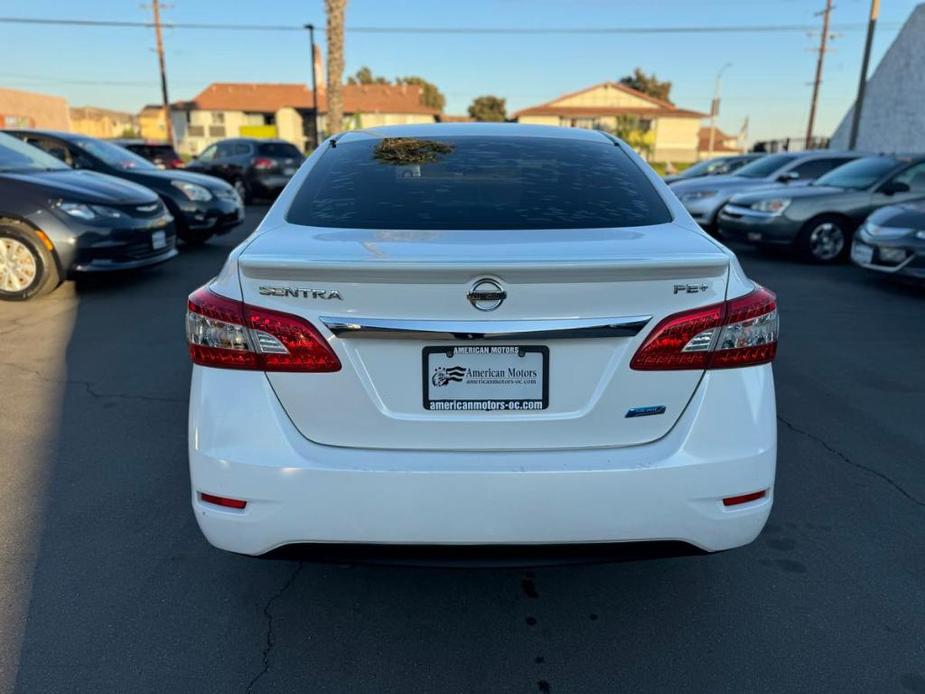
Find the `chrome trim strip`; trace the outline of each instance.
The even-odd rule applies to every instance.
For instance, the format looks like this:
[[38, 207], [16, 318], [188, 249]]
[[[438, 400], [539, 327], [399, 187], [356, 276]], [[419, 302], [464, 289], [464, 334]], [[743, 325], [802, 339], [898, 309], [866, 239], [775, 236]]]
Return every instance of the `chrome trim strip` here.
[[463, 340], [484, 339], [488, 340], [515, 339], [545, 340], [558, 339], [631, 337], [639, 333], [651, 320], [651, 314], [611, 318], [490, 321], [413, 320], [332, 316], [321, 316], [320, 320], [334, 335], [344, 338], [353, 337], [399, 339], [444, 339]]

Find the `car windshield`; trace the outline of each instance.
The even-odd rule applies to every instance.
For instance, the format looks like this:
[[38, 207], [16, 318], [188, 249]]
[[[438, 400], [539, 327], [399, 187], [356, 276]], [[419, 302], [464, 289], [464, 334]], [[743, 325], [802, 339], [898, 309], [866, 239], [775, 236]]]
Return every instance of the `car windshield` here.
[[699, 162], [686, 169], [677, 175], [680, 178], [685, 178], [694, 177], [707, 174], [722, 165], [725, 160], [713, 159]]
[[287, 143], [273, 142], [261, 143], [258, 146], [258, 153], [264, 156], [290, 158], [301, 158], [302, 156], [298, 149], [294, 145]]
[[794, 154], [774, 154], [763, 157], [744, 166], [735, 171], [733, 175], [748, 178], [763, 178], [771, 176], [782, 167], [790, 163], [797, 158]]
[[90, 138], [81, 138], [73, 141], [79, 148], [102, 161], [109, 166], [120, 170], [157, 169], [153, 164], [140, 156], [120, 146], [107, 142]]
[[851, 162], [835, 169], [817, 179], [813, 185], [820, 186], [830, 186], [848, 189], [865, 189], [873, 185], [892, 170], [896, 168], [900, 162], [892, 157], [866, 157]]
[[65, 170], [70, 168], [58, 159], [36, 147], [29, 145], [15, 137], [0, 133], [0, 172], [21, 172], [59, 170]]
[[644, 173], [621, 149], [611, 142], [537, 137], [465, 137], [430, 139], [391, 137], [340, 143], [324, 152], [297, 193], [286, 219], [295, 224], [325, 227], [390, 229], [559, 229], [639, 226], [664, 223], [672, 220], [668, 208]]

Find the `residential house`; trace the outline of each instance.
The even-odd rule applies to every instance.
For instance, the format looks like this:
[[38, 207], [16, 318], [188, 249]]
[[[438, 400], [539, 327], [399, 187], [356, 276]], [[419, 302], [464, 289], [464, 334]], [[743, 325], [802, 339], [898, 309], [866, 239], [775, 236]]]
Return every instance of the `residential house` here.
[[[886, 52], [867, 83], [865, 98], [860, 118], [856, 148], [863, 151], [878, 152], [925, 152], [925, 57], [925, 4], [920, 4], [914, 10]], [[854, 110], [853, 105], [844, 116], [831, 138], [829, 146], [834, 149], [848, 149]]]
[[11, 128], [40, 128], [67, 131], [71, 130], [71, 122], [68, 102], [62, 97], [53, 96], [11, 89], [0, 88], [0, 127]]
[[744, 152], [744, 148], [740, 146], [737, 136], [729, 135], [718, 128], [714, 128], [712, 150], [710, 144], [711, 127], [701, 127], [698, 133], [698, 158], [702, 160], [716, 157], [740, 154]]
[[[139, 134], [142, 139], [149, 141], [162, 142], [167, 140], [167, 135], [166, 120], [164, 116], [164, 108], [159, 104], [150, 104], [143, 107], [137, 118]], [[185, 102], [177, 102], [172, 105], [172, 109], [182, 109]]]
[[698, 133], [703, 113], [680, 108], [668, 101], [655, 98], [617, 82], [604, 82], [564, 95], [545, 103], [520, 110], [513, 114], [513, 119], [521, 123], [526, 123], [599, 129], [615, 133], [629, 125], [641, 135], [639, 143], [632, 143], [651, 161], [685, 163], [698, 161]]
[[[189, 101], [172, 106], [172, 122], [179, 152], [196, 155], [218, 139], [241, 136], [286, 139], [304, 150], [312, 146], [314, 106], [311, 90], [301, 84], [213, 83]], [[418, 86], [372, 84], [368, 85], [347, 85], [343, 86], [345, 130], [383, 125], [434, 122], [439, 111], [422, 104], [422, 88]], [[318, 90], [318, 130], [322, 138], [327, 131], [327, 102], [324, 91]]]
[[70, 109], [71, 129], [75, 132], [98, 138], [113, 138], [127, 136], [135, 136], [137, 132], [137, 117], [129, 113], [93, 107], [78, 107]]

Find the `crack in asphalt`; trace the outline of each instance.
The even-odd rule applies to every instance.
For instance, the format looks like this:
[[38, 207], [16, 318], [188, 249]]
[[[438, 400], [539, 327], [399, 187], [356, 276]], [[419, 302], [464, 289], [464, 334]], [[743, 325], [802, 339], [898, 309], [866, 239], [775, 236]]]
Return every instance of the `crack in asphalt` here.
[[270, 666], [270, 657], [274, 646], [273, 617], [271, 610], [273, 603], [281, 597], [294, 583], [303, 566], [303, 562], [300, 561], [292, 573], [280, 589], [268, 599], [263, 608], [263, 613], [265, 617], [267, 625], [266, 632], [266, 641], [262, 655], [262, 660], [263, 666], [261, 671], [255, 675], [248, 685], [246, 691], [249, 694], [254, 688], [260, 679], [269, 672]]
[[918, 506], [925, 507], [925, 501], [919, 499], [908, 491], [901, 485], [886, 474], [862, 463], [853, 460], [820, 437], [810, 432], [797, 427], [778, 414], [777, 419], [792, 431], [802, 435], [817, 443], [844, 462], [858, 469], [873, 475], [885, 482], [892, 487], [907, 499]]
[[83, 387], [88, 395], [96, 399], [109, 399], [109, 398], [158, 402], [183, 403], [188, 402], [186, 398], [178, 398], [119, 393], [106, 393], [95, 390], [93, 382], [70, 379], [57, 379], [49, 377], [37, 370], [8, 362], [0, 362], [0, 367], [8, 367], [33, 376], [45, 382], [66, 386], [70, 385]]

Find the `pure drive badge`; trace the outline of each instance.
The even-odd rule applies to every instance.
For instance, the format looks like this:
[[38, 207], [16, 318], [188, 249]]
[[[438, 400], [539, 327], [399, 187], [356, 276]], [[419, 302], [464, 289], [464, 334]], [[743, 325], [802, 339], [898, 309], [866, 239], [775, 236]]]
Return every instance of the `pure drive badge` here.
[[288, 287], [273, 287], [261, 286], [257, 288], [261, 295], [267, 296], [288, 297], [330, 300], [335, 299], [344, 300], [338, 290], [326, 289], [307, 289]]

